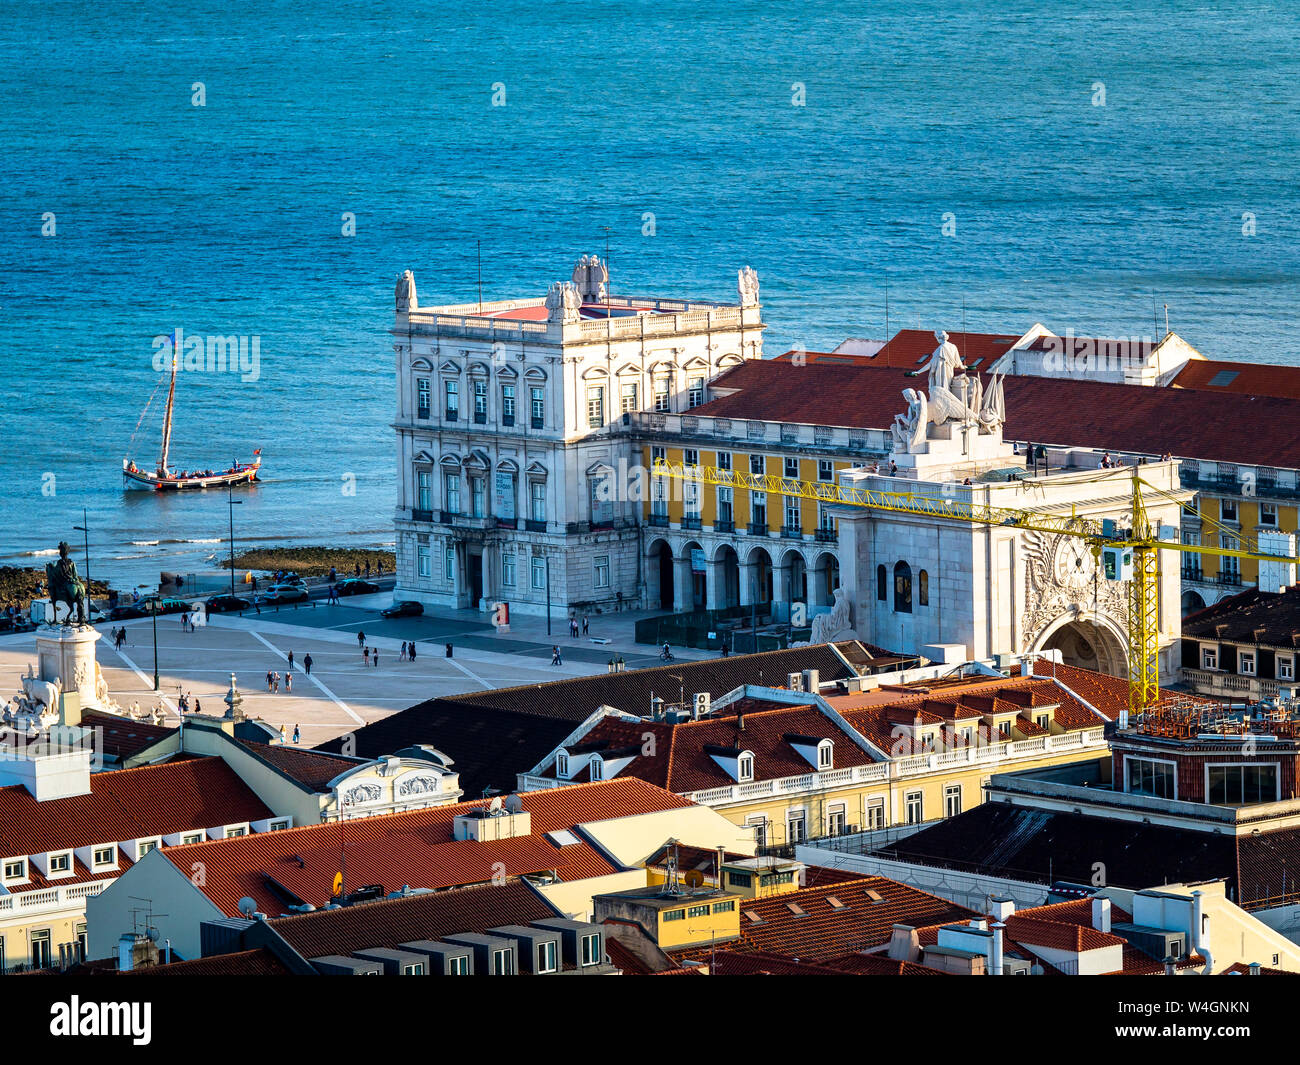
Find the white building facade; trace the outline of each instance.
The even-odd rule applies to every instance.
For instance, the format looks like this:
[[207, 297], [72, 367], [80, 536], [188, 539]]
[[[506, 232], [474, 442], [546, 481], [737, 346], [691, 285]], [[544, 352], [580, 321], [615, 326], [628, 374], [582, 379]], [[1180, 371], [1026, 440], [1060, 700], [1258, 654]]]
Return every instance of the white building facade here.
[[763, 328], [756, 276], [741, 270], [736, 304], [612, 297], [604, 263], [586, 256], [574, 268], [572, 281], [552, 284], [545, 297], [421, 308], [410, 270], [397, 280], [394, 343], [398, 381], [396, 421], [400, 489], [396, 512], [397, 596], [431, 606], [488, 610], [498, 601], [530, 614], [617, 609], [644, 603], [647, 585], [641, 541], [642, 457], [635, 414], [681, 412], [707, 401], [709, 380], [732, 365], [761, 357]]

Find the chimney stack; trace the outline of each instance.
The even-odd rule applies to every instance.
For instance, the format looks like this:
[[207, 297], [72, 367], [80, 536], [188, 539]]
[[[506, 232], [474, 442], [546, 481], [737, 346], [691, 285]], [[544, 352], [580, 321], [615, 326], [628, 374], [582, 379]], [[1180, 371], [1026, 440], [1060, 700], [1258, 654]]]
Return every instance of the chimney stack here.
[[142, 933], [126, 933], [119, 938], [118, 971], [125, 972], [157, 966], [159, 962], [159, 955], [156, 943], [148, 936]]
[[991, 975], [1004, 975], [1004, 943], [1003, 936], [1005, 925], [999, 921], [994, 923], [991, 929], [993, 936], [992, 946]]
[[1091, 899], [1092, 921], [1092, 927], [1099, 932], [1111, 933], [1111, 902], [1109, 898], [1097, 896]]

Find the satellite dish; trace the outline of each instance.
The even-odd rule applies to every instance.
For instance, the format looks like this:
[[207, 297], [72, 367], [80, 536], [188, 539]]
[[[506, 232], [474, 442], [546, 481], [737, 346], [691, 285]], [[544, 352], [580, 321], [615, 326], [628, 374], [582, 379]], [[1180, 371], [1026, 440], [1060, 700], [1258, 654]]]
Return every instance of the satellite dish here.
[[241, 914], [247, 917], [252, 917], [256, 911], [256, 901], [250, 897], [246, 896], [239, 900], [238, 905], [238, 909]]
[[704, 882], [704, 876], [702, 872], [698, 870], [689, 870], [684, 875], [683, 879], [688, 887], [695, 889], [703, 886]]
[[518, 813], [523, 809], [522, 800], [518, 794], [511, 794], [505, 801], [505, 808], [509, 813], [514, 814]]
[[489, 805], [489, 813], [494, 816], [501, 814], [503, 807], [503, 801], [501, 797], [497, 796], [492, 799]]
[[337, 897], [341, 894], [343, 887], [343, 876], [341, 871], [336, 874], [333, 883], [332, 897]]

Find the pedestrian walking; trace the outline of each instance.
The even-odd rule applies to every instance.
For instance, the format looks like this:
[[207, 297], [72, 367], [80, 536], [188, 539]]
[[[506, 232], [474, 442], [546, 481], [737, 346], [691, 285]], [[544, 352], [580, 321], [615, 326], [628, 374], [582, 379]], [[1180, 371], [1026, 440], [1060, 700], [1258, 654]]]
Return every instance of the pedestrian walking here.
[[273, 675], [273, 692], [279, 694], [280, 676], [277, 670]]
[[372, 648], [372, 656], [373, 666], [378, 669], [379, 661], [378, 648]]
[[293, 744], [300, 744], [300, 726], [296, 723], [293, 734]]
[[286, 672], [285, 680], [286, 686], [286, 693], [292, 694], [292, 672]]
[[365, 577], [368, 579], [371, 573], [371, 564], [368, 559], [365, 563]]
[[269, 669], [266, 675], [267, 687], [268, 692], [273, 691], [273, 673]]
[[588, 635], [589, 629], [589, 615], [584, 614], [582, 621], [582, 633], [584, 636]]
[[288, 738], [286, 725], [282, 723], [279, 730], [280, 734], [281, 744], [286, 743]]
[[369, 666], [371, 649], [367, 646], [363, 648], [363, 654], [365, 665]]
[[197, 698], [195, 698], [194, 703], [194, 713], [197, 714], [201, 712], [200, 700]]
[[290, 669], [292, 669], [294, 665], [294, 654], [292, 650], [287, 652], [287, 662]]
[[183, 632], [188, 630], [189, 613], [182, 613], [181, 618], [181, 623]]
[[552, 652], [552, 657], [551, 666], [557, 666], [562, 665], [560, 649], [558, 645], [553, 645]]
[[405, 661], [407, 658], [407, 644], [404, 640], [401, 644], [399, 652], [399, 661]]
[[365, 635], [363, 631], [358, 631], [357, 635], [357, 639], [359, 648], [364, 647], [365, 641]]
[[416, 645], [414, 641], [409, 643], [408, 652], [408, 660], [414, 662], [416, 658]]
[[309, 652], [304, 656], [303, 663], [306, 675], [310, 676], [312, 664], [313, 660]]
[[379, 578], [383, 578], [383, 565], [382, 560], [378, 562], [378, 570], [377, 574]]
[[336, 582], [337, 578], [336, 568], [331, 565], [328, 578], [330, 583], [332, 584]]

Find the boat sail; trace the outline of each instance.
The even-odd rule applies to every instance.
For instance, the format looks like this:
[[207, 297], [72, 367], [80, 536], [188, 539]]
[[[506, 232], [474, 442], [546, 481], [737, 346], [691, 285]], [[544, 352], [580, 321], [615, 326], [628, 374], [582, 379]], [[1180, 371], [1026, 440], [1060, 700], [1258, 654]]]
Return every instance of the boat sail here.
[[[254, 461], [250, 463], [235, 463], [226, 470], [198, 470], [172, 471], [170, 464], [170, 452], [178, 359], [173, 335], [173, 351], [167, 400], [164, 414], [160, 455], [156, 470], [150, 471], [140, 468], [129, 456], [123, 460], [124, 487], [160, 491], [173, 491], [228, 487], [255, 483], [261, 464], [261, 448], [254, 450]], [[137, 432], [153, 400], [152, 395], [137, 425]]]

